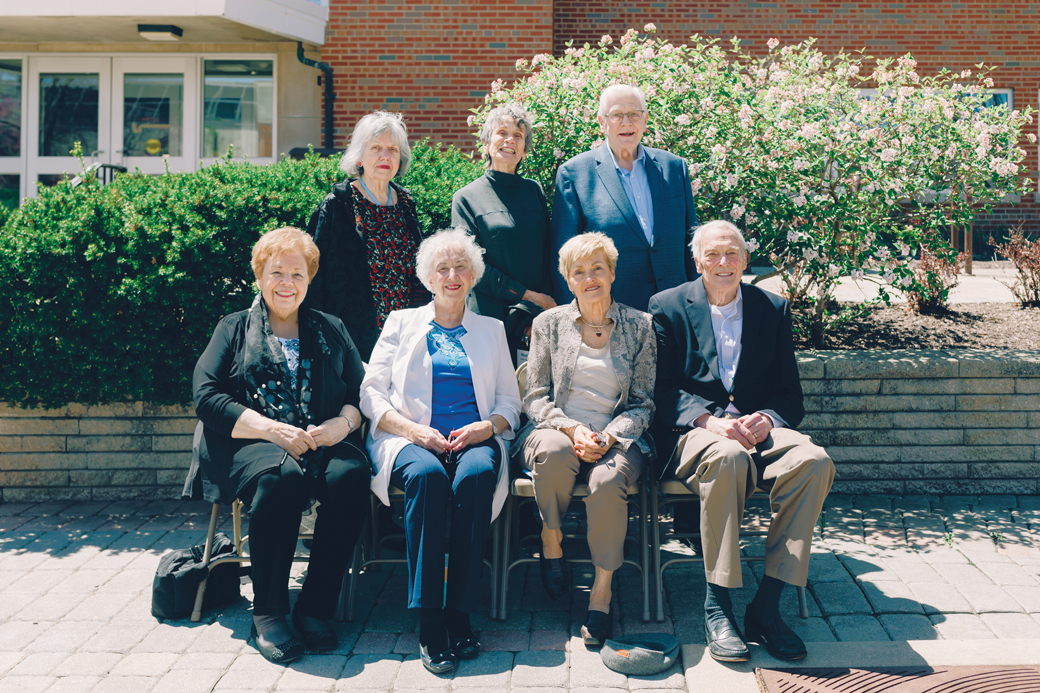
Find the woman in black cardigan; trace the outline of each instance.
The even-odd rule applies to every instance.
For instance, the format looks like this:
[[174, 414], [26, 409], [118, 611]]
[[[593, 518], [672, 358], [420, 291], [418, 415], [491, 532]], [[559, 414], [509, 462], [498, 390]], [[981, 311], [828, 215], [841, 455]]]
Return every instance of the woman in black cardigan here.
[[321, 269], [313, 279], [307, 305], [340, 318], [348, 330], [363, 360], [367, 362], [388, 315], [393, 311], [427, 304], [432, 297], [416, 276], [415, 257], [422, 238], [414, 200], [406, 189], [392, 181], [407, 171], [411, 158], [406, 129], [400, 114], [380, 111], [365, 115], [355, 127], [339, 167], [349, 176], [348, 180], [336, 184], [311, 215], [308, 228], [322, 255]]
[[[350, 552], [360, 533], [368, 503], [370, 467], [360, 435], [359, 389], [365, 370], [353, 342], [339, 319], [301, 306], [318, 265], [319, 251], [309, 236], [298, 229], [284, 228], [266, 233], [253, 248], [252, 265], [261, 292], [250, 309], [222, 318], [194, 371], [194, 397], [197, 415], [204, 425], [198, 461], [204, 478], [226, 498], [237, 496], [250, 510], [250, 549], [254, 592], [252, 637], [262, 655], [272, 662], [287, 663], [301, 656], [305, 650], [329, 650], [337, 647], [336, 635], [329, 626]], [[289, 612], [288, 582], [302, 511], [314, 497], [319, 501], [308, 574], [291, 618], [300, 638], [294, 637], [285, 620]]]

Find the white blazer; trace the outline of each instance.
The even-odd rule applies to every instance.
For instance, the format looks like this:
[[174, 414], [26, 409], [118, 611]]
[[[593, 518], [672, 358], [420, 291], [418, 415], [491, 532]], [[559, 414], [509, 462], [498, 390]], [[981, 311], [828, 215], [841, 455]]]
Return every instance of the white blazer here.
[[[435, 313], [432, 303], [422, 307], [391, 312], [371, 355], [361, 387], [360, 408], [370, 422], [367, 446], [376, 471], [371, 481], [371, 489], [386, 506], [390, 504], [388, 492], [393, 465], [399, 452], [410, 443], [408, 439], [379, 430], [379, 422], [388, 411], [395, 410], [409, 420], [429, 426], [432, 416], [432, 359], [428, 352], [427, 339]], [[502, 323], [497, 319], [479, 315], [467, 309], [461, 321], [467, 332], [459, 339], [469, 359], [479, 416], [485, 420], [493, 414], [501, 415], [511, 427], [496, 438], [502, 456], [492, 509], [492, 519], [496, 518], [504, 504], [508, 491], [508, 446], [502, 441], [514, 438], [522, 405]]]

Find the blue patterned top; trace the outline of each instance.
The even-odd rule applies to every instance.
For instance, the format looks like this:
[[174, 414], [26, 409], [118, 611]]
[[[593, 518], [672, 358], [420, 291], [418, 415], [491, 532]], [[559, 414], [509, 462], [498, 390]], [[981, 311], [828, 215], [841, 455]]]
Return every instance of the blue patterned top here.
[[432, 414], [430, 426], [446, 436], [453, 430], [481, 419], [476, 403], [469, 359], [460, 341], [466, 330], [461, 326], [448, 330], [431, 321], [432, 328], [427, 335], [428, 352], [431, 356], [433, 369]]
[[285, 339], [278, 337], [279, 341], [286, 359], [286, 364], [288, 373], [290, 390], [295, 401], [298, 397], [298, 379], [297, 381], [300, 357], [300, 342], [298, 338], [294, 339]]

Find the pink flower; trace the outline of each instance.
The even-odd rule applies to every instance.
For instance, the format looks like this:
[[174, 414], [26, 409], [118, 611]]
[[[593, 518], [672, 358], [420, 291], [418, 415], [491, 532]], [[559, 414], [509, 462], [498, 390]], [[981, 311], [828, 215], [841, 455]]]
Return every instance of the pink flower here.
[[880, 157], [881, 161], [886, 162], [893, 162], [896, 158], [898, 153], [897, 150], [890, 148], [886, 148], [881, 152]]
[[564, 152], [560, 149], [555, 147], [554, 152], [554, 157], [557, 159], [562, 159], [564, 156]]
[[610, 45], [613, 41], [612, 37], [608, 34], [606, 34], [601, 37], [600, 42], [603, 45]]
[[[752, 253], [757, 251], [760, 246], [759, 242], [755, 239], [747, 239], [746, 242], [747, 250]], [[752, 215], [747, 215], [747, 220], [750, 221], [752, 220]]]
[[644, 32], [649, 33], [655, 33], [657, 29], [654, 23], [647, 23], [644, 27]]
[[685, 126], [690, 124], [691, 120], [689, 116], [685, 114], [681, 114], [675, 117], [675, 121], [677, 124]]
[[767, 41], [767, 45], [769, 50], [773, 50], [780, 44], [779, 40], [775, 38], [772, 38]]

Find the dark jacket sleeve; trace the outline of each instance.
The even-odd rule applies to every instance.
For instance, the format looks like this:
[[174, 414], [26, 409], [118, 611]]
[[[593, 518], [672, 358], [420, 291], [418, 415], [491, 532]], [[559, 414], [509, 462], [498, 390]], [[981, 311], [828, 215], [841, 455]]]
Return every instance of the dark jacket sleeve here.
[[[335, 202], [334, 196], [328, 195], [318, 206], [311, 215], [308, 225], [307, 232], [311, 235], [323, 258], [328, 258], [329, 242], [334, 214], [332, 208]], [[306, 298], [307, 305], [320, 309], [323, 305], [324, 292], [327, 273], [322, 271], [321, 263], [319, 263], [319, 269], [309, 286]]]
[[365, 368], [359, 352], [342, 323], [336, 319], [338, 329], [342, 330], [342, 334], [346, 341], [346, 346], [343, 363], [342, 379], [346, 385], [346, 392], [341, 406], [351, 405], [360, 410], [360, 387], [365, 375]]
[[[508, 304], [515, 303], [521, 300], [527, 288], [498, 269], [489, 264], [485, 264], [485, 271], [475, 288], [488, 295], [501, 300]], [[486, 248], [479, 222], [464, 194], [464, 189], [456, 192], [452, 200], [452, 219], [451, 223], [453, 228], [463, 227], [469, 230], [479, 245]]]
[[689, 250], [693, 234], [697, 224], [696, 208], [687, 164], [684, 159], [681, 163], [682, 169], [682, 179], [684, 187], [684, 196], [686, 208], [685, 222], [686, 226], [686, 232], [684, 245], [685, 257], [685, 268], [687, 281], [691, 281], [699, 277], [692, 254]]
[[[573, 182], [571, 173], [565, 165], [559, 169], [556, 178], [550, 236], [551, 258], [558, 258], [560, 249], [571, 238], [585, 231], [586, 221], [581, 209], [581, 204]], [[559, 306], [570, 302], [571, 294], [564, 278], [557, 272], [553, 272], [553, 297]]]
[[208, 428], [229, 437], [238, 419], [247, 408], [233, 398], [234, 386], [231, 372], [235, 357], [234, 336], [235, 329], [232, 318], [228, 317], [219, 322], [207, 347], [196, 364], [193, 378], [194, 400], [197, 416]]
[[692, 426], [694, 420], [704, 414], [712, 412], [714, 405], [709, 399], [689, 393], [679, 387], [686, 369], [687, 351], [692, 346], [686, 343], [686, 330], [680, 333], [673, 321], [673, 312], [654, 295], [649, 302], [649, 311], [653, 318], [653, 324], [657, 342], [657, 363], [655, 393], [656, 411], [656, 425], [662, 427], [673, 427]]

